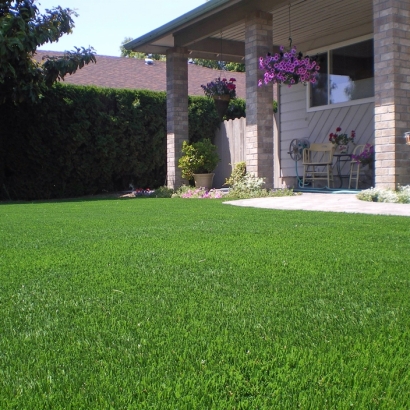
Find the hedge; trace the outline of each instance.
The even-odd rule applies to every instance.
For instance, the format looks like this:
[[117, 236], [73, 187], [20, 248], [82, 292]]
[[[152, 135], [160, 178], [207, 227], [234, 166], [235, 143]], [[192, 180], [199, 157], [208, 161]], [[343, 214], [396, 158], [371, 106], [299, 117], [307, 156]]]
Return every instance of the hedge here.
[[[142, 188], [155, 188], [165, 184], [166, 174], [166, 93], [143, 90], [127, 90], [57, 84], [46, 93], [38, 104], [0, 105], [1, 124], [0, 141], [0, 199], [20, 199], [24, 200], [64, 198], [128, 189], [130, 183]], [[213, 139], [219, 121], [212, 101], [204, 97], [189, 97], [189, 140], [195, 141], [205, 138]]]

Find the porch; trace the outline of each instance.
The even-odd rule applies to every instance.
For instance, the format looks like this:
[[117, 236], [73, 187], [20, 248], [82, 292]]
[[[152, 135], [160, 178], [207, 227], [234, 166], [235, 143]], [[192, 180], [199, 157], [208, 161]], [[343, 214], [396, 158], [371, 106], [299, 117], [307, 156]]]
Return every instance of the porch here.
[[[371, 143], [375, 145], [375, 186], [395, 189], [399, 185], [410, 185], [410, 147], [405, 144], [403, 133], [410, 130], [410, 41], [410, 0], [399, 1], [393, 0], [345, 0], [341, 2], [326, 0], [299, 0], [292, 2], [281, 0], [212, 0], [177, 19], [127, 44], [126, 48], [136, 51], [167, 54], [167, 182], [170, 187], [180, 186], [183, 182], [177, 165], [183, 141], [187, 140], [188, 130], [187, 107], [187, 57], [244, 62], [246, 67], [246, 96], [247, 110], [244, 154], [248, 171], [260, 177], [265, 177], [268, 187], [278, 187], [296, 177], [293, 161], [288, 158], [287, 152], [290, 141], [295, 138], [306, 138], [313, 142], [324, 142], [330, 132], [339, 126], [344, 130], [355, 129], [359, 139], [357, 143]], [[263, 73], [258, 67], [258, 58], [276, 50], [279, 45], [288, 46], [289, 38], [304, 53], [326, 53], [328, 57], [336, 49], [348, 47], [355, 52], [355, 44], [368, 40], [373, 41], [372, 74], [374, 85], [371, 96], [333, 103], [329, 97], [328, 102], [318, 107], [311, 105], [309, 88], [299, 84], [290, 88], [282, 85], [257, 87], [257, 83]], [[279, 101], [279, 112], [274, 117], [271, 109], [274, 97]], [[330, 58], [327, 75], [333, 75]], [[353, 83], [358, 79], [350, 74], [349, 78]]]

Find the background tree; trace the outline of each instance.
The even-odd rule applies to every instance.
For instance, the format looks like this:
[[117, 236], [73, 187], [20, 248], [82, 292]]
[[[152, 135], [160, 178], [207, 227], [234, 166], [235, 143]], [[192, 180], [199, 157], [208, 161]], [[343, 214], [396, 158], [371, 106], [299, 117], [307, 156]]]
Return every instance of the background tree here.
[[241, 63], [229, 62], [213, 60], [195, 58], [191, 60], [194, 64], [214, 69], [221, 70], [236, 72], [245, 72], [245, 64]]
[[125, 37], [120, 46], [121, 57], [126, 57], [140, 59], [144, 59], [148, 57], [154, 60], [159, 60], [164, 61], [166, 60], [166, 56], [161, 54], [149, 54], [141, 52], [133, 52], [135, 51], [125, 49], [124, 44], [125, 44], [133, 40], [133, 38], [129, 37]]
[[34, 60], [33, 56], [38, 47], [48, 42], [56, 42], [62, 35], [71, 33], [74, 26], [73, 16], [78, 16], [74, 11], [58, 6], [41, 15], [33, 0], [0, 1], [0, 103], [11, 101], [17, 104], [25, 100], [36, 102], [46, 88], [51, 86], [55, 81], [63, 80], [65, 75], [74, 73], [78, 69], [91, 62], [96, 62], [95, 53], [91, 46], [87, 49], [75, 47], [75, 51], [66, 51], [63, 56], [55, 57], [45, 57], [45, 62], [41, 64]]
[[[220, 70], [224, 70], [238, 72], [245, 72], [245, 64], [240, 63], [228, 62], [195, 58], [190, 60], [191, 63], [209, 68]], [[165, 61], [167, 56], [158, 54], [148, 54], [141, 52], [136, 52], [129, 50], [125, 49], [124, 44], [125, 44], [133, 40], [131, 37], [126, 37], [122, 42], [120, 47], [121, 57], [127, 57], [131, 58], [144, 59], [148, 56], [154, 60], [158, 60]]]

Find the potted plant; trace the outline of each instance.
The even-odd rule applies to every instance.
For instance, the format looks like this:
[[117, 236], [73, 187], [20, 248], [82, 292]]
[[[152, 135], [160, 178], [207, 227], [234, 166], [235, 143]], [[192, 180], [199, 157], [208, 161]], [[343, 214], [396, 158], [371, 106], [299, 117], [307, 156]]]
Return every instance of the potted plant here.
[[355, 131], [353, 130], [351, 131], [351, 135], [349, 136], [345, 133], [341, 133], [341, 127], [337, 127], [335, 133], [330, 133], [329, 136], [329, 141], [334, 144], [338, 146], [340, 154], [347, 153], [348, 149], [348, 145], [350, 141], [354, 143], [355, 135]]
[[221, 122], [228, 107], [230, 100], [236, 98], [236, 78], [230, 78], [229, 81], [225, 78], [220, 79], [220, 77], [205, 85], [200, 85], [203, 89], [206, 96], [213, 99]]
[[369, 165], [369, 169], [370, 168], [374, 167], [372, 166], [374, 161], [374, 146], [370, 144], [366, 144], [363, 150], [360, 154], [356, 155], [352, 155], [351, 159], [357, 163], [359, 163], [363, 166]]
[[182, 171], [182, 177], [189, 181], [194, 179], [196, 188], [203, 187], [207, 189], [211, 189], [214, 175], [213, 172], [217, 165], [220, 159], [217, 153], [217, 148], [208, 138], [191, 144], [186, 141], [183, 142], [182, 152], [184, 155], [179, 159], [178, 166]]

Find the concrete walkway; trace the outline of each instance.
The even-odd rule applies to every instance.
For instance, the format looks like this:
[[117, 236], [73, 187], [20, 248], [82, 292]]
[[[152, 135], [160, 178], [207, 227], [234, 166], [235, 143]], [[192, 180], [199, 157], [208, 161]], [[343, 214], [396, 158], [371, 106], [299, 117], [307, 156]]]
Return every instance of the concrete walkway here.
[[340, 194], [331, 193], [327, 194], [319, 193], [304, 193], [301, 195], [281, 197], [258, 198], [229, 201], [223, 202], [226, 204], [238, 206], [262, 208], [286, 210], [294, 210], [317, 211], [354, 213], [371, 214], [393, 215], [410, 216], [410, 204], [383, 203], [362, 201], [356, 198], [355, 194]]

